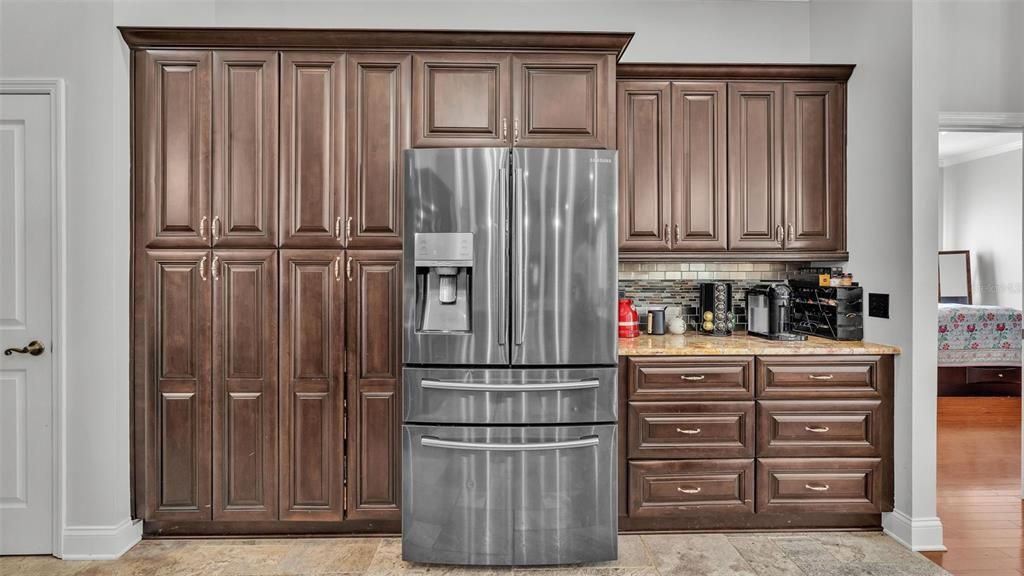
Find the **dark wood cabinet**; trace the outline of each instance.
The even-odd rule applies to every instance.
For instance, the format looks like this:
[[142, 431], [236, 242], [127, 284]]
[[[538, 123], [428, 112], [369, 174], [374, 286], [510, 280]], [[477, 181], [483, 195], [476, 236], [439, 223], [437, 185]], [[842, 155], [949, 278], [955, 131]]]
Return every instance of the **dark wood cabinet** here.
[[498, 53], [422, 53], [413, 55], [413, 93], [412, 110], [414, 147], [443, 147], [502, 146], [511, 144], [511, 55]]
[[149, 497], [146, 502], [145, 517], [149, 520], [184, 521], [211, 520], [211, 303], [210, 252], [203, 250], [147, 251], [144, 260], [146, 295], [144, 312], [146, 316], [145, 355], [135, 360], [144, 363], [144, 393], [146, 398], [144, 418], [146, 431], [144, 485]]
[[213, 291], [213, 349], [212, 358], [213, 404], [213, 520], [277, 520], [278, 310], [278, 259], [276, 250], [214, 251], [210, 274]]
[[283, 53], [281, 65], [281, 161], [280, 166], [281, 246], [289, 248], [336, 248], [343, 245], [343, 226], [346, 215], [343, 190], [345, 182], [344, 139], [345, 135], [344, 108], [345, 57], [342, 53], [288, 51]]
[[140, 148], [140, 164], [139, 193], [137, 200], [135, 233], [142, 235], [141, 245], [150, 248], [197, 248], [210, 246], [211, 94], [212, 58], [210, 51], [174, 50], [138, 51], [135, 56], [136, 106], [148, 112], [137, 119], [140, 137], [134, 144]]
[[845, 249], [845, 84], [819, 83], [787, 83], [784, 88], [785, 147], [786, 249], [801, 250], [835, 251]]
[[517, 54], [512, 57], [512, 82], [513, 136], [515, 145], [529, 147], [607, 148], [613, 146], [615, 125], [614, 86], [615, 56], [602, 54]]
[[347, 245], [352, 248], [401, 248], [401, 237], [403, 194], [403, 150], [409, 147], [410, 56], [406, 54], [349, 54], [348, 59], [347, 97], [348, 133], [346, 148], [348, 163], [348, 216], [346, 222]]
[[401, 379], [402, 272], [400, 251], [349, 251], [347, 259], [349, 368], [348, 385], [348, 453], [347, 518], [357, 520], [400, 520], [399, 505], [401, 486], [399, 466], [401, 453], [400, 439], [401, 419], [400, 385]]
[[671, 245], [674, 250], [724, 250], [727, 246], [726, 128], [727, 124], [726, 83], [673, 82], [671, 88], [672, 100], [671, 149], [673, 231]]
[[849, 459], [835, 458], [779, 459], [771, 458], [757, 460], [756, 495], [755, 509], [759, 513], [792, 514], [808, 513], [825, 514], [851, 514], [860, 513], [877, 514], [882, 511], [882, 478], [881, 461], [876, 458]]
[[697, 402], [630, 402], [628, 417], [630, 425], [628, 433], [629, 457], [641, 459], [690, 458], [752, 458], [754, 454], [754, 402]]
[[629, 489], [632, 496], [629, 505], [629, 515], [634, 518], [660, 518], [669, 520], [683, 516], [690, 522], [695, 515], [715, 517], [723, 513], [754, 513], [754, 461], [750, 459], [717, 459], [713, 460], [668, 460], [634, 461], [629, 463]]
[[277, 245], [278, 193], [278, 53], [274, 51], [218, 51], [213, 53], [213, 206], [210, 232], [216, 247], [240, 247], [273, 248]]
[[783, 143], [783, 88], [781, 83], [730, 83], [729, 88], [728, 122], [729, 126], [728, 145], [730, 213], [729, 226], [729, 245], [730, 249], [782, 251], [784, 244]]
[[619, 248], [623, 251], [642, 251], [646, 252], [665, 251], [670, 248], [671, 205], [670, 186], [671, 171], [670, 158], [670, 84], [666, 82], [636, 82], [618, 82], [617, 136], [619, 153]]
[[280, 352], [280, 433], [279, 516], [281, 520], [343, 520], [343, 443], [345, 283], [343, 277], [343, 252], [338, 250], [281, 250], [280, 255], [280, 299], [281, 303]]

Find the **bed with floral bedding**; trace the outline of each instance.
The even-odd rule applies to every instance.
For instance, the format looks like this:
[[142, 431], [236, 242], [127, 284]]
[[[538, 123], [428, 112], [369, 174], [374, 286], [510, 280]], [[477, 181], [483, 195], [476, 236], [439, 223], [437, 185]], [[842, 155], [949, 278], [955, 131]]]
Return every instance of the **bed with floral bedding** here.
[[940, 303], [938, 313], [938, 366], [1021, 366], [1022, 324], [1022, 311], [1007, 307]]

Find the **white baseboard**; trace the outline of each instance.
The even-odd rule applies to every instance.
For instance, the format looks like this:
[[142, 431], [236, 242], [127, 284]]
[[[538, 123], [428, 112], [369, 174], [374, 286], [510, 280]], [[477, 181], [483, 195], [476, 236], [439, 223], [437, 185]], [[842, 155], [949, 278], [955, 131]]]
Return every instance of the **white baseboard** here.
[[947, 551], [943, 543], [943, 527], [941, 521], [938, 517], [912, 518], [897, 509], [890, 513], [883, 514], [883, 529], [886, 534], [911, 550], [919, 552], [928, 551]]
[[65, 560], [99, 560], [116, 559], [125, 553], [141, 540], [142, 532], [142, 522], [138, 520], [126, 519], [120, 524], [113, 526], [70, 526], [65, 528], [63, 534], [63, 544], [61, 558]]

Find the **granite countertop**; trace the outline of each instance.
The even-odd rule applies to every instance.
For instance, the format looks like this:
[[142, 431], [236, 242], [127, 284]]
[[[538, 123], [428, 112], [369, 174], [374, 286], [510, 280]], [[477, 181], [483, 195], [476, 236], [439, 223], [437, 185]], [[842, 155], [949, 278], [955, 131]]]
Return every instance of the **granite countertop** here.
[[902, 353], [899, 347], [862, 341], [837, 341], [809, 335], [807, 340], [797, 342], [775, 341], [749, 335], [744, 332], [736, 332], [732, 336], [720, 337], [702, 335], [691, 330], [682, 335], [644, 335], [634, 338], [619, 338], [619, 356], [659, 356], [770, 355], [881, 355]]

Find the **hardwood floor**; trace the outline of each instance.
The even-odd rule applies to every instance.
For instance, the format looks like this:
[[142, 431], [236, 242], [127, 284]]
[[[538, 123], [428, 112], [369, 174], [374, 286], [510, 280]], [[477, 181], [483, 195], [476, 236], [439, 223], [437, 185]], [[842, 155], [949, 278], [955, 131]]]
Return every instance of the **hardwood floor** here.
[[1024, 574], [1024, 510], [1021, 499], [1021, 398], [967, 397], [939, 397], [938, 402], [938, 471], [937, 508], [944, 527], [944, 538], [948, 551], [943, 553], [925, 553], [925, 555], [957, 576], [1018, 576]]

